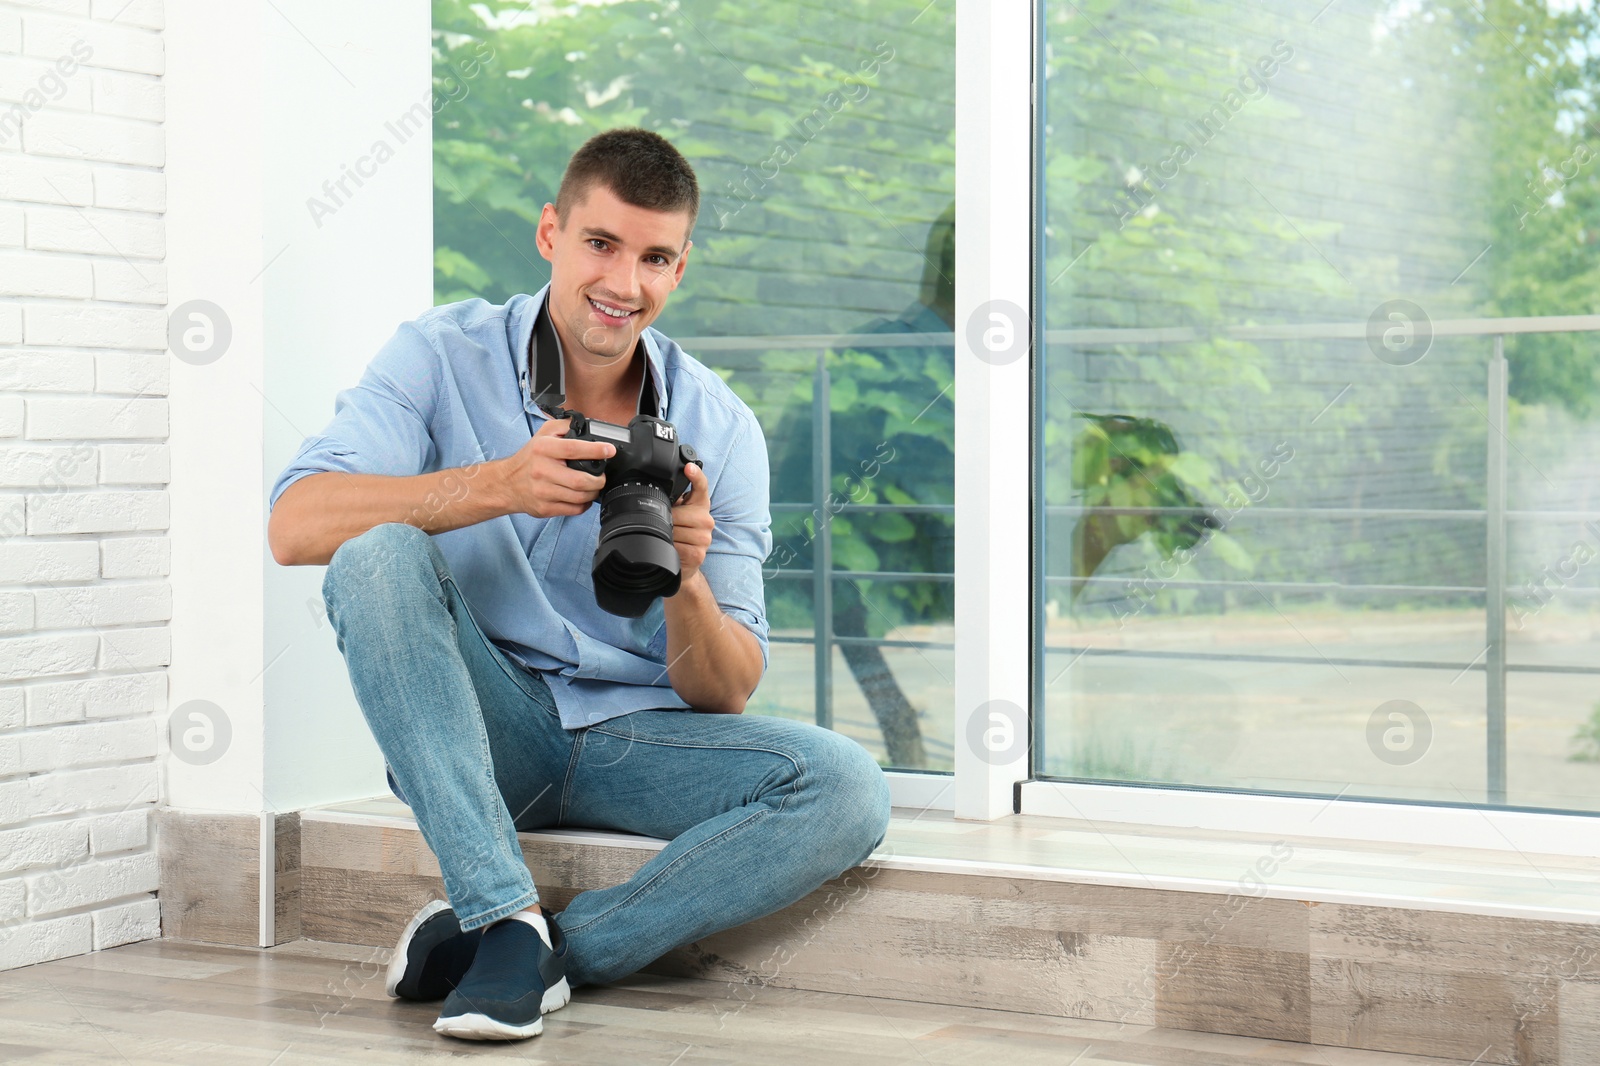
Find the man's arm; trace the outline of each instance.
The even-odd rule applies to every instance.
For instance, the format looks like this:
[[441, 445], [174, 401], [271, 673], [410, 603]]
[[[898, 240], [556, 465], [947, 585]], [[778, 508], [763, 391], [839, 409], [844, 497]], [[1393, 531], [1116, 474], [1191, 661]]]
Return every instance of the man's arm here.
[[515, 455], [460, 468], [409, 476], [329, 472], [307, 475], [282, 491], [269, 517], [268, 537], [274, 560], [283, 565], [324, 565], [342, 543], [386, 521], [415, 525], [429, 533], [440, 533], [515, 512], [541, 517], [582, 514], [604, 485], [604, 478], [568, 468], [566, 459], [606, 459], [616, 451], [611, 444], [563, 439], [568, 420], [549, 420]]
[[742, 624], [723, 611], [701, 569], [715, 526], [710, 508], [708, 483], [701, 468], [691, 463], [685, 468], [692, 486], [688, 499], [673, 508], [674, 542], [680, 555], [681, 583], [678, 593], [664, 600], [667, 640], [667, 671], [673, 689], [698, 712], [741, 713], [764, 673], [764, 657], [758, 639]]

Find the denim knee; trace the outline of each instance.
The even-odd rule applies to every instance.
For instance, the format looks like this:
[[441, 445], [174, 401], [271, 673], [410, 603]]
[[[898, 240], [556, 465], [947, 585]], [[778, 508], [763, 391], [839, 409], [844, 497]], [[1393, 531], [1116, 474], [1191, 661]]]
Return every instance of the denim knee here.
[[391, 522], [377, 525], [340, 545], [330, 559], [322, 586], [324, 601], [330, 620], [336, 620], [337, 604], [358, 594], [366, 595], [378, 592], [392, 580], [420, 567], [425, 567], [437, 574], [443, 573], [444, 559], [430, 536], [420, 528], [405, 523]]
[[868, 752], [857, 743], [829, 730], [818, 728], [813, 742], [804, 756], [819, 812], [819, 819], [827, 828], [818, 841], [840, 871], [859, 865], [884, 841], [889, 823], [891, 806], [888, 782], [881, 768]]

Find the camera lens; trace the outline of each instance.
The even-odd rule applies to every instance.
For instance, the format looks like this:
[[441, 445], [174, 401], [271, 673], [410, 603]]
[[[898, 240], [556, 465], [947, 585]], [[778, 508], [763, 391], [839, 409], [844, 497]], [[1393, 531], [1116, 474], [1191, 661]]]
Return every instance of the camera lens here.
[[679, 557], [672, 541], [671, 504], [663, 489], [646, 481], [626, 481], [607, 488], [601, 495], [600, 531], [592, 572], [598, 606], [610, 613], [633, 618], [642, 616], [657, 597], [675, 595], [680, 585]]

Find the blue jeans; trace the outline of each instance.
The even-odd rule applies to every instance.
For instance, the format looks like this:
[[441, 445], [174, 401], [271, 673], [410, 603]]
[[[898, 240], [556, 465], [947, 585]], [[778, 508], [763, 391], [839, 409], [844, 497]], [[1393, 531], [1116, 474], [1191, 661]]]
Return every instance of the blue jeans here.
[[426, 842], [438, 859], [448, 897], [463, 929], [476, 928], [535, 903], [539, 897], [518, 845], [516, 831], [560, 826], [623, 830], [671, 841], [626, 883], [579, 893], [560, 916], [569, 944], [568, 978], [574, 985], [603, 983], [627, 975], [677, 946], [772, 913], [866, 859], [885, 836], [889, 814], [888, 784], [876, 762], [855, 742], [811, 724], [764, 717], [669, 710], [640, 711], [571, 731], [564, 729], [543, 678], [513, 662], [481, 633], [432, 538], [413, 526], [388, 522], [344, 543], [330, 560], [323, 587], [328, 612], [362, 712], [384, 757], [392, 789], [411, 807]]

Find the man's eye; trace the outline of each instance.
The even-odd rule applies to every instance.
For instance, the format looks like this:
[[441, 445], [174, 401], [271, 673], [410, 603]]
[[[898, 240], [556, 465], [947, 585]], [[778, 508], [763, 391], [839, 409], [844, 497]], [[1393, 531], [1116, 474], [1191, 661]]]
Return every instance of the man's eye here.
[[649, 258], [655, 261], [657, 265], [666, 265], [667, 261], [665, 257], [656, 253]]
[[595, 250], [603, 250], [605, 246], [605, 242], [603, 240], [596, 238], [592, 238], [588, 241]]

